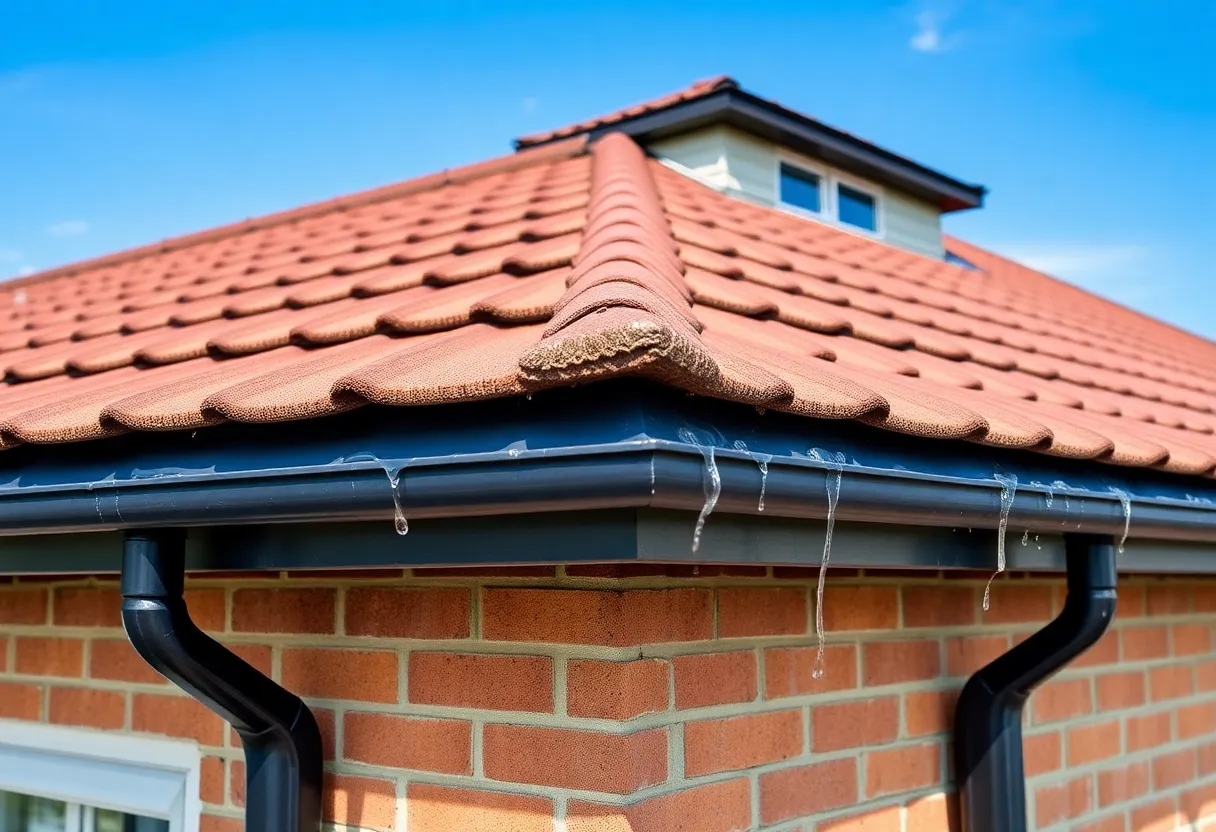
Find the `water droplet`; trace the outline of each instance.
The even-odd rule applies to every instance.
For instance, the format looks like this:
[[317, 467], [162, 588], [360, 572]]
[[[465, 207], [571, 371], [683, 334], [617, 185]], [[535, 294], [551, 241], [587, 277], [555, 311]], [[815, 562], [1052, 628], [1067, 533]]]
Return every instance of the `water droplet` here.
[[394, 525], [396, 532], [400, 535], [407, 535], [409, 528], [408, 521], [404, 514], [399, 485], [401, 473], [413, 460], [408, 460], [394, 464], [381, 459], [374, 454], [367, 452], [360, 452], [344, 459], [348, 462], [359, 461], [357, 457], [366, 457], [378, 464], [385, 473], [389, 483], [394, 506]]
[[403, 510], [399, 486], [400, 474], [403, 466], [391, 466], [386, 463], [381, 462], [390, 484], [394, 505], [394, 524], [396, 532], [400, 535], [406, 535], [409, 529], [408, 522]]
[[758, 459], [757, 462], [761, 472], [761, 486], [758, 503], [758, 511], [763, 513], [768, 473], [768, 459]]
[[1123, 554], [1130, 530], [1131, 510], [1131, 503], [1130, 496], [1126, 491], [1113, 487], [1110, 490], [1118, 496], [1123, 510], [1125, 523], [1123, 533], [1117, 549], [1119, 554]]
[[768, 467], [773, 455], [749, 451], [743, 440], [736, 440], [734, 444], [735, 448], [744, 452], [756, 462], [761, 474], [761, 484], [757, 509], [760, 513], [765, 510], [765, 497], [768, 473]]
[[811, 456], [824, 462], [835, 475], [829, 474], [825, 480], [828, 502], [828, 512], [826, 522], [824, 547], [821, 562], [816, 593], [815, 627], [818, 644], [815, 665], [811, 676], [816, 679], [822, 678], [825, 672], [824, 660], [825, 650], [825, 634], [823, 617], [824, 597], [826, 574], [830, 558], [836, 511], [842, 483], [843, 468], [846, 458], [844, 454], [839, 452], [835, 454], [822, 453], [817, 449], [811, 449]]
[[1046, 508], [1051, 509], [1053, 505], [1055, 494], [1054, 490], [1052, 486], [1044, 486], [1046, 493]]
[[1027, 546], [1028, 544], [1029, 531], [1028, 529], [1024, 531], [1023, 537], [1021, 541], [1021, 546]]
[[985, 588], [982, 607], [984, 611], [988, 611], [990, 604], [990, 592], [992, 580], [1006, 569], [1006, 534], [1010, 512], [1016, 495], [1017, 483], [1017, 476], [1012, 474], [1004, 475], [994, 473], [994, 479], [1001, 485], [1000, 506], [1000, 515], [998, 529], [998, 559], [997, 568]]
[[1042, 547], [1039, 543], [1039, 535], [1035, 534], [1034, 541], [1038, 550], [1042, 550]]
[[[1052, 487], [1063, 492], [1064, 498], [1064, 507], [1066, 516], [1070, 510], [1070, 502], [1067, 489], [1068, 489], [1067, 484], [1060, 480], [1052, 482]], [[1060, 523], [1064, 524], [1065, 520]]]
[[682, 441], [695, 446], [700, 450], [705, 462], [705, 475], [703, 479], [704, 503], [695, 526], [691, 549], [693, 553], [698, 551], [706, 521], [715, 508], [721, 492], [721, 481], [719, 471], [714, 456], [714, 446], [701, 442], [690, 428], [683, 427], [678, 430], [678, 435]]

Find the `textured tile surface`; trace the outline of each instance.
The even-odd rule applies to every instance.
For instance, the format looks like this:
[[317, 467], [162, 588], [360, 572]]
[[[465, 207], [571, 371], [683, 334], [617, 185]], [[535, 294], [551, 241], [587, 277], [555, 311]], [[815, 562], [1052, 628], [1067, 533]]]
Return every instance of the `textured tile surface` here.
[[936, 261], [765, 207], [727, 198], [648, 159], [630, 139], [613, 133], [588, 148], [580, 138], [542, 146], [513, 156], [11, 282], [0, 290], [0, 360], [8, 383], [0, 397], [0, 447], [104, 438], [121, 432], [194, 429], [228, 420], [253, 423], [306, 419], [365, 405], [422, 405], [499, 397], [625, 375], [648, 377], [693, 393], [824, 419], [852, 419], [918, 437], [959, 439], [1062, 456], [1211, 476], [1216, 468], [1216, 346], [956, 239], [946, 246], [978, 269]]

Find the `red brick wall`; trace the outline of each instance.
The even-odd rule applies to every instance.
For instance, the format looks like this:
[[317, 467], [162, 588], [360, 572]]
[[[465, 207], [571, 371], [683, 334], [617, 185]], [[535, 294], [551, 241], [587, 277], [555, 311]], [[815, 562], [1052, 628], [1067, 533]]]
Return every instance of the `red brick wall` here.
[[[824, 604], [829, 637], [825, 676], [815, 680], [814, 573], [808, 570], [569, 567], [559, 569], [395, 571], [227, 577], [191, 581], [187, 600], [198, 623], [313, 705], [325, 737], [328, 821], [372, 830], [536, 832], [933, 832], [950, 829], [949, 727], [954, 698], [966, 676], [1058, 612], [1064, 595], [1060, 581], [1014, 576], [996, 581], [989, 612], [979, 609], [983, 580], [881, 573], [833, 573]], [[1216, 819], [1216, 665], [1212, 651], [1216, 582], [1140, 579], [1123, 583], [1116, 626], [1101, 642], [1032, 698], [1025, 723], [1029, 808], [1034, 829], [1098, 832], [1160, 832]], [[202, 746], [205, 831], [239, 830], [244, 776], [238, 741], [220, 720], [164, 682], [135, 655], [122, 636], [114, 582], [18, 580], [0, 584], [0, 717], [191, 738]]]

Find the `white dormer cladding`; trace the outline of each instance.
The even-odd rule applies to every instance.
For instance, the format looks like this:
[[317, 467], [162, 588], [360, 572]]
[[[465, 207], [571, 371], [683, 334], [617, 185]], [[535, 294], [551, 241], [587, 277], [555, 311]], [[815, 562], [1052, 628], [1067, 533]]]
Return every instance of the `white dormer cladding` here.
[[[878, 239], [905, 249], [939, 259], [944, 256], [940, 209], [932, 203], [885, 185], [880, 185], [727, 125], [718, 124], [648, 143], [647, 149], [670, 167], [724, 193], [765, 205], [776, 207], [807, 218]], [[817, 215], [781, 203], [779, 197], [779, 171], [782, 162], [819, 176], [824, 199], [823, 210]], [[874, 196], [878, 215], [877, 231], [870, 233], [839, 222], [835, 208], [839, 183]]]

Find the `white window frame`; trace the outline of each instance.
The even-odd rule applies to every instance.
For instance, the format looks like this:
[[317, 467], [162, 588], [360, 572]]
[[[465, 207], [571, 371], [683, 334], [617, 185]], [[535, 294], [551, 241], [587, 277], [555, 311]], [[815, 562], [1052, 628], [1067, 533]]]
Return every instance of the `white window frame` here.
[[[886, 239], [886, 203], [884, 190], [881, 186], [855, 177], [799, 155], [784, 151], [778, 153], [773, 169], [774, 194], [777, 207], [789, 213], [820, 221], [839, 229], [872, 239]], [[819, 176], [821, 185], [821, 211], [817, 213], [785, 202], [781, 200], [781, 168], [783, 164]], [[842, 184], [874, 198], [876, 227], [873, 231], [843, 222], [839, 218], [839, 197], [838, 188]]]
[[[833, 177], [833, 204], [838, 223], [843, 227], [864, 235], [880, 239], [885, 237], [885, 202], [883, 189], [879, 186], [850, 176], [842, 173], [836, 173]], [[871, 231], [845, 222], [839, 219], [839, 188], [841, 184], [869, 196], [874, 200], [875, 218], [875, 229]]]
[[201, 751], [195, 742], [121, 735], [12, 720], [0, 720], [0, 790], [56, 800], [69, 803], [69, 818], [92, 817], [94, 808], [109, 809], [168, 821], [170, 832], [199, 832], [201, 809], [199, 793]]

